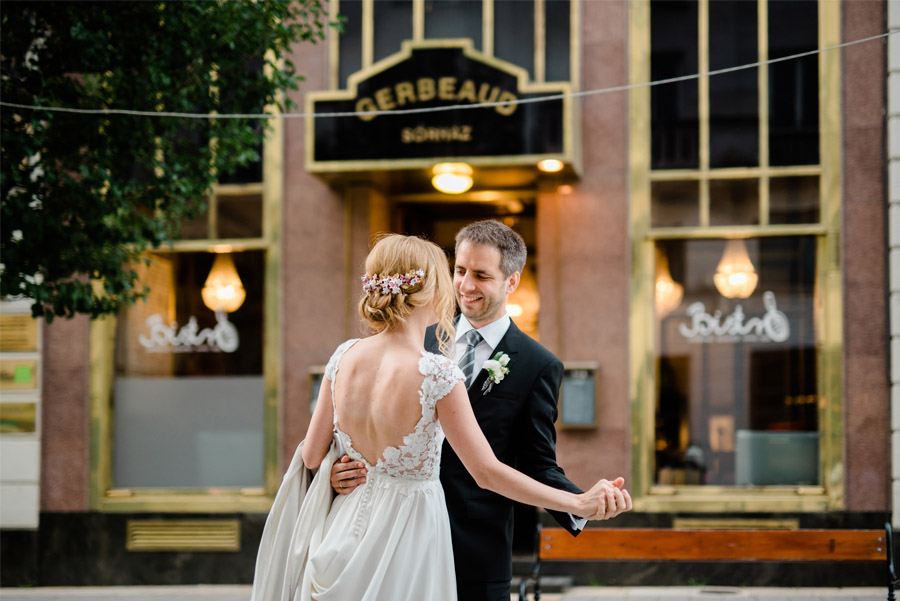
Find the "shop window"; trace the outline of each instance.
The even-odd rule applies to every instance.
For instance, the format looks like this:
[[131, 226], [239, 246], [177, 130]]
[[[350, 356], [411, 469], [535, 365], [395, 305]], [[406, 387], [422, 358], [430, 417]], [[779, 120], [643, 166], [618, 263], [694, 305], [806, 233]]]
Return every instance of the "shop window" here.
[[476, 49], [482, 49], [482, 0], [425, 0], [425, 35], [426, 39], [451, 38], [471, 38]]
[[[818, 55], [812, 55], [803, 58], [769, 65], [769, 141], [771, 165], [808, 165], [819, 163], [819, 92]], [[813, 50], [818, 47], [818, 3], [805, 0], [782, 0], [768, 3], [769, 44], [768, 55], [772, 59]]]
[[340, 0], [339, 8], [342, 21], [342, 31], [339, 37], [338, 63], [339, 77], [340, 88], [347, 89], [349, 76], [362, 68], [362, 41], [363, 15], [362, 0]]
[[535, 25], [534, 13], [530, 4], [526, 5], [517, 0], [494, 0], [494, 52], [497, 57], [522, 67], [528, 72], [530, 77], [534, 77], [534, 37], [533, 33]]
[[755, 179], [722, 179], [709, 182], [710, 208], [710, 225], [759, 225], [759, 181]]
[[652, 226], [656, 228], [671, 227], [687, 227], [699, 225], [699, 181], [659, 181], [651, 183], [651, 204]]
[[403, 40], [412, 39], [412, 0], [381, 0], [373, 3], [374, 43], [374, 60], [377, 61], [401, 50]]
[[[698, 89], [696, 79], [655, 87], [650, 90], [652, 134], [651, 147], [652, 169], [696, 168], [699, 164]], [[698, 59], [697, 28], [697, 2], [653, 0], [651, 4], [651, 77], [653, 81], [697, 73]]]
[[[404, 40], [470, 39], [475, 49], [523, 68], [532, 80], [555, 82], [571, 82], [573, 71], [573, 17], [578, 14], [570, 0], [545, 0], [539, 3], [534, 0], [424, 0], [420, 3], [409, 0], [332, 0], [343, 24], [332, 55], [333, 87], [347, 89], [350, 76], [368, 66], [401, 50]], [[542, 56], [535, 56], [542, 49]]]
[[815, 311], [816, 239], [810, 235], [732, 241], [718, 240], [674, 240], [657, 243], [656, 280], [656, 395], [655, 480], [656, 484], [756, 485], [815, 485], [819, 483], [819, 402], [815, 334]]
[[570, 77], [570, 34], [571, 8], [569, 0], [545, 0], [546, 62], [546, 81], [568, 81]]
[[[754, 68], [709, 77], [709, 150], [711, 167], [732, 167], [755, 166], [759, 164], [758, 105], [757, 72]], [[709, 69], [714, 70], [752, 63], [757, 60], [757, 3], [744, 0], [719, 0], [709, 3]]]
[[[196, 252], [154, 254], [150, 264], [141, 268], [140, 281], [151, 288], [147, 300], [125, 310], [117, 321], [113, 399], [114, 413], [113, 488], [152, 488], [187, 489], [228, 487], [243, 488], [264, 486], [264, 397], [263, 363], [264, 251], [250, 251], [231, 254]], [[216, 285], [232, 288], [214, 295]]]
[[819, 194], [819, 176], [795, 176], [793, 177], [777, 177], [769, 179], [770, 193], [770, 210], [769, 221], [773, 224], [814, 224], [820, 221]]

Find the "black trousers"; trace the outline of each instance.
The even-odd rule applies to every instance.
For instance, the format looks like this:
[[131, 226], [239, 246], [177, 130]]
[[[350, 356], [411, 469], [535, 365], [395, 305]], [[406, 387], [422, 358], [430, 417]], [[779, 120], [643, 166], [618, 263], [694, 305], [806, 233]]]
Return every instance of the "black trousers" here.
[[458, 601], [510, 601], [510, 581], [488, 582], [465, 582], [457, 581]]

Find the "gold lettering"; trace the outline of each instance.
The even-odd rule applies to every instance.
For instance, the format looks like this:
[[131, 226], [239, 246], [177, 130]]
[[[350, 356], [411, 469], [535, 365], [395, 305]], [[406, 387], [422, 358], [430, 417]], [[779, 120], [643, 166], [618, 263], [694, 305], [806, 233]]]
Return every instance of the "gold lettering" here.
[[363, 97], [357, 101], [355, 109], [357, 113], [361, 113], [358, 118], [363, 121], [370, 121], [375, 118], [376, 115], [366, 113], [372, 113], [376, 111], [377, 107], [371, 98]]
[[376, 91], [375, 98], [379, 108], [384, 111], [390, 110], [396, 108], [396, 105], [393, 99], [392, 91], [390, 87], [385, 87]]
[[430, 78], [419, 78], [417, 84], [418, 98], [419, 102], [426, 102], [434, 99], [436, 93], [434, 80]]
[[442, 100], [454, 100], [454, 94], [456, 82], [456, 77], [442, 77], [439, 81], [439, 98]]
[[461, 126], [441, 127], [430, 127], [418, 126], [414, 128], [403, 128], [401, 131], [401, 143], [406, 144], [440, 143], [447, 142], [471, 142], [473, 129], [472, 126], [466, 125]]
[[396, 84], [395, 89], [396, 101], [399, 106], [405, 106], [408, 102], [413, 105], [416, 101], [415, 88], [411, 82], [401, 82]]
[[[501, 115], [508, 116], [514, 113], [518, 105], [510, 103], [508, 104], [501, 104], [496, 107], [496, 111]], [[499, 97], [498, 101], [507, 103], [516, 100], [516, 96], [508, 91], [504, 91]]]
[[457, 96], [457, 100], [461, 101], [465, 100], [474, 103], [477, 101], [475, 87], [475, 83], [471, 80], [465, 80], [459, 89]]
[[496, 101], [500, 93], [500, 89], [487, 83], [482, 83], [479, 89], [478, 101], [482, 103], [488, 103]]

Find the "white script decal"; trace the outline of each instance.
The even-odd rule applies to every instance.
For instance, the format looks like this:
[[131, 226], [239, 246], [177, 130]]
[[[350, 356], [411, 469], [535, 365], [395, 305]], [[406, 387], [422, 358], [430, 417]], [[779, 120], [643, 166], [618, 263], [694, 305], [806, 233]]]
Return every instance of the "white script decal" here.
[[230, 353], [236, 351], [239, 345], [239, 335], [234, 325], [228, 321], [227, 314], [223, 312], [216, 312], [216, 324], [214, 328], [205, 328], [200, 330], [195, 317], [190, 317], [188, 323], [179, 330], [177, 323], [165, 324], [162, 315], [154, 314], [148, 317], [146, 321], [149, 331], [148, 335], [139, 335], [139, 343], [150, 352], [223, 352]]
[[763, 295], [763, 302], [767, 312], [761, 317], [753, 317], [745, 320], [745, 315], [741, 305], [736, 305], [732, 313], [723, 317], [720, 310], [712, 314], [707, 312], [703, 302], [695, 302], [688, 306], [687, 312], [691, 319], [690, 327], [683, 323], [679, 325], [679, 332], [688, 340], [694, 342], [731, 342], [739, 340], [749, 342], [784, 342], [790, 337], [790, 325], [787, 316], [777, 308], [774, 292], [766, 291]]

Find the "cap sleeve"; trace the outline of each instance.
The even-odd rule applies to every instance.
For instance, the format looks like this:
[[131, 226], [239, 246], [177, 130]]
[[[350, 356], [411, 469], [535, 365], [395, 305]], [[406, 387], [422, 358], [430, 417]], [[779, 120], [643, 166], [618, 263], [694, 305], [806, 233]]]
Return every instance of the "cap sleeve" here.
[[457, 383], [464, 380], [463, 371], [449, 358], [431, 353], [424, 353], [419, 364], [420, 373], [426, 377], [422, 387], [423, 398], [422, 402], [431, 408], [441, 399], [447, 395]]
[[345, 352], [356, 343], [360, 339], [350, 339], [339, 345], [332, 355], [327, 364], [325, 370], [325, 377], [333, 382], [339, 366], [340, 361]]

